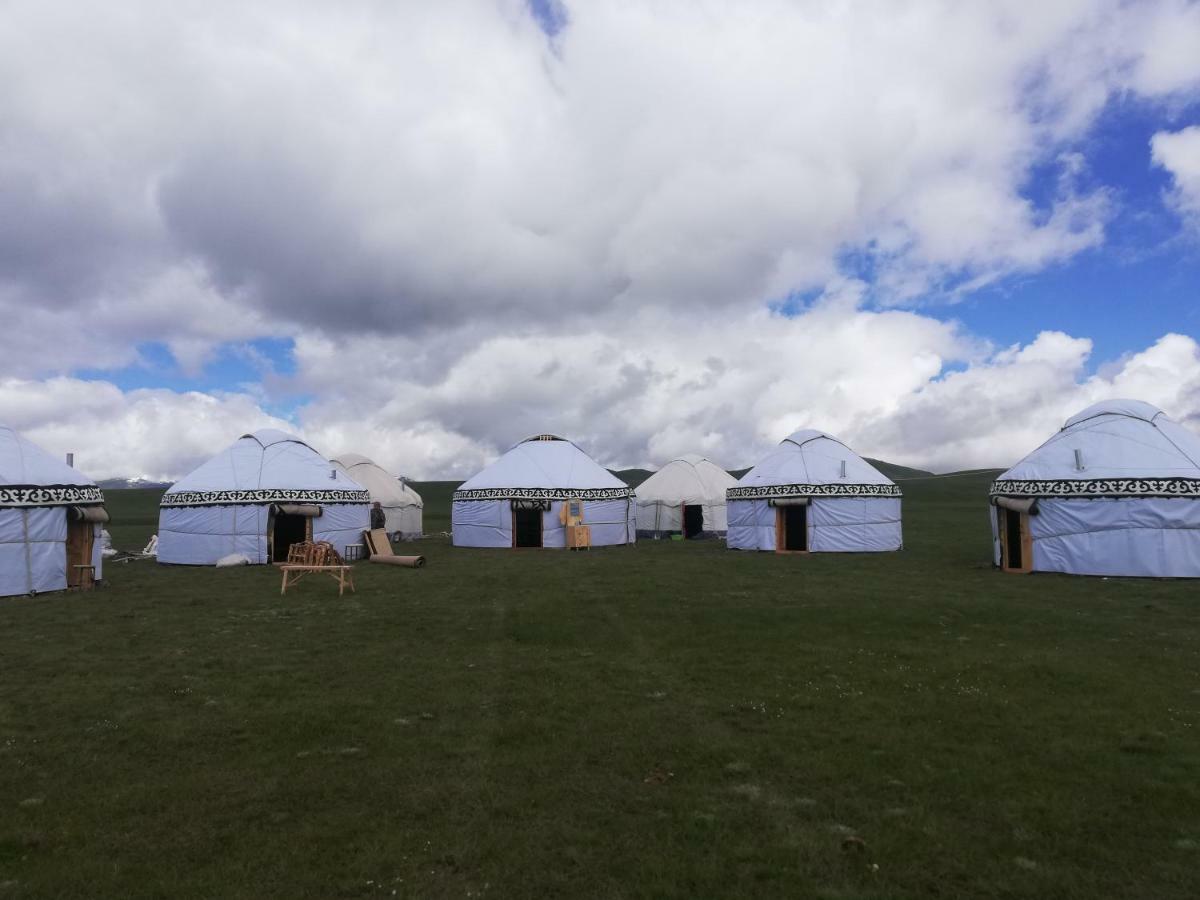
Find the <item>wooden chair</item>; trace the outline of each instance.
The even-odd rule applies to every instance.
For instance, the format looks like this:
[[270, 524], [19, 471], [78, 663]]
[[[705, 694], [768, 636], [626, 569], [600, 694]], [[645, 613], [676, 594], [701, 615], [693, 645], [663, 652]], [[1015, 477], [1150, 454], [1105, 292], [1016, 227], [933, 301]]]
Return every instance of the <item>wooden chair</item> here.
[[283, 574], [281, 595], [286, 594], [287, 589], [308, 574], [323, 573], [328, 575], [338, 582], [339, 588], [338, 596], [342, 596], [345, 588], [355, 591], [351, 566], [347, 565], [331, 544], [323, 541], [315, 542], [304, 541], [292, 544], [289, 548], [287, 562], [280, 567]]

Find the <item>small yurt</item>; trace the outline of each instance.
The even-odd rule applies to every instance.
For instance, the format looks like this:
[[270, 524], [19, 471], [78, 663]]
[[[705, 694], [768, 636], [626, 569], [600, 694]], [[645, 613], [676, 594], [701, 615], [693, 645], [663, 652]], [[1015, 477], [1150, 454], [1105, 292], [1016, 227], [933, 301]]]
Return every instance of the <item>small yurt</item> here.
[[724, 536], [727, 529], [726, 504], [726, 490], [737, 485], [737, 480], [706, 458], [695, 455], [686, 455], [673, 460], [637, 487], [637, 530], [639, 536], [660, 536], [668, 534], [681, 534], [685, 539], [704, 536]]
[[331, 461], [352, 480], [367, 490], [372, 503], [378, 501], [385, 513], [386, 521], [385, 529], [393, 540], [413, 540], [421, 537], [423, 526], [423, 501], [420, 495], [402, 480], [392, 475], [371, 460], [359, 454], [344, 454]]
[[101, 526], [108, 520], [101, 491], [93, 481], [5, 426], [0, 426], [0, 597], [89, 587], [102, 576]]
[[265, 429], [241, 437], [237, 441], [170, 487], [161, 498], [157, 554], [160, 563], [210, 565], [227, 556], [242, 555], [253, 564], [285, 561], [291, 544], [305, 540], [328, 541], [342, 554], [348, 546], [361, 544], [363, 531], [369, 527], [368, 492], [300, 439], [277, 430]]
[[902, 546], [901, 492], [898, 486], [835, 437], [817, 430], [803, 430], [793, 433], [727, 491], [728, 543], [730, 548], [784, 552], [862, 552], [899, 550]]
[[1200, 438], [1148, 403], [1135, 400], [1110, 400], [1091, 406], [1067, 420], [1060, 431], [1002, 475], [991, 486], [994, 564], [1012, 572], [1042, 571], [1111, 576], [1200, 577]]
[[570, 440], [544, 433], [522, 441], [463, 484], [453, 495], [452, 528], [454, 546], [470, 547], [531, 547], [564, 548], [567, 544], [569, 523], [587, 526], [591, 547], [631, 543], [636, 540], [636, 509], [633, 490], [593, 460]]

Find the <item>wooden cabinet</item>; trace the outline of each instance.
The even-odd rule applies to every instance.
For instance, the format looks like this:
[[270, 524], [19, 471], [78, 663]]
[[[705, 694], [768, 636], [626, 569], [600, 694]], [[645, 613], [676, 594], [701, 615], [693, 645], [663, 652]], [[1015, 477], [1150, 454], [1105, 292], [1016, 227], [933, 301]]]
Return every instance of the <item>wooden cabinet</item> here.
[[566, 547], [569, 549], [590, 549], [590, 526], [586, 525], [569, 525], [565, 527], [566, 535]]

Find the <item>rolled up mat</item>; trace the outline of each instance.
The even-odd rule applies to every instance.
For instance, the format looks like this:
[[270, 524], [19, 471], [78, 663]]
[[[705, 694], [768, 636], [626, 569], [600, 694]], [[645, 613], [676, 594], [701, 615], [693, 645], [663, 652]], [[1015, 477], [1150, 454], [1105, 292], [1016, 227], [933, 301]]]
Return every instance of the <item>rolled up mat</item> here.
[[426, 564], [426, 559], [422, 556], [385, 556], [373, 555], [369, 558], [371, 563], [376, 563], [394, 565], [417, 568], [422, 567]]

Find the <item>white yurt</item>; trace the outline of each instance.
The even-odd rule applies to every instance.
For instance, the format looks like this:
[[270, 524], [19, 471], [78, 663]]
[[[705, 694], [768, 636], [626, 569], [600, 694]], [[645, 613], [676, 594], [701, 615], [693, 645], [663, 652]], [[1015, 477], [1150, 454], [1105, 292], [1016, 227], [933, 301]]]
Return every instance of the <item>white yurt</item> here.
[[332, 460], [333, 464], [343, 471], [347, 476], [367, 490], [372, 503], [378, 501], [385, 513], [386, 521], [385, 529], [393, 539], [413, 540], [421, 537], [423, 526], [423, 501], [420, 495], [402, 480], [392, 475], [368, 458], [358, 454], [344, 454]]
[[889, 479], [835, 437], [817, 430], [803, 430], [793, 433], [727, 491], [728, 543], [730, 548], [784, 552], [855, 552], [900, 550], [902, 546], [901, 490]]
[[1200, 577], [1200, 438], [1148, 403], [1135, 400], [1112, 400], [1095, 404], [1067, 420], [1060, 431], [992, 483], [991, 494], [995, 565], [1011, 571], [1043, 571], [1111, 576]]
[[72, 587], [89, 587], [102, 577], [102, 526], [107, 520], [103, 494], [94, 482], [6, 426], [0, 426], [0, 597], [62, 590]]
[[577, 501], [583, 524], [589, 527], [591, 546], [633, 543], [636, 539], [636, 509], [633, 490], [593, 460], [570, 440], [544, 433], [522, 441], [460, 486], [453, 496], [452, 525], [453, 545], [469, 547], [566, 547], [563, 503]]
[[673, 460], [637, 487], [637, 529], [639, 536], [654, 536], [679, 533], [688, 538], [710, 535], [723, 536], [727, 531], [726, 490], [737, 485], [737, 480], [726, 471], [705, 458], [697, 455], [686, 455]]
[[328, 541], [342, 554], [347, 546], [361, 544], [363, 531], [369, 526], [368, 492], [300, 439], [276, 430], [266, 429], [247, 434], [170, 487], [161, 498], [157, 554], [160, 563], [210, 565], [227, 556], [242, 555], [252, 564], [284, 561], [291, 543], [307, 540]]

